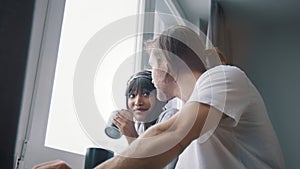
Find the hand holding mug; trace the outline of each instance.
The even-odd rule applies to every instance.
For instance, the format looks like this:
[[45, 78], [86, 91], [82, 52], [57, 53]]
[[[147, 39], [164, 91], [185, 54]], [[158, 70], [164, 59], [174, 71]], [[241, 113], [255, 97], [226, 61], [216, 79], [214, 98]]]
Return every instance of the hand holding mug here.
[[138, 138], [138, 135], [135, 128], [135, 124], [133, 120], [133, 113], [131, 111], [124, 109], [122, 109], [112, 116], [112, 120], [115, 125], [116, 125], [122, 134], [128, 137]]

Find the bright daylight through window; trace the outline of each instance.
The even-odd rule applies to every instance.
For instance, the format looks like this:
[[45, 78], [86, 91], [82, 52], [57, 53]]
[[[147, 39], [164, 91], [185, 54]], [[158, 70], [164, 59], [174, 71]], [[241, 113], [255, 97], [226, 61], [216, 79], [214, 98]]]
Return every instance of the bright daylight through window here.
[[[94, 143], [83, 129], [83, 127], [80, 123], [74, 107], [73, 92], [73, 83], [74, 73], [76, 69], [76, 64], [81, 53], [85, 46], [94, 35], [104, 27], [113, 22], [124, 17], [137, 14], [139, 5], [137, 0], [124, 1], [116, 0], [105, 1], [93, 0], [88, 1], [76, 0], [66, 2], [60, 42], [53, 89], [46, 137], [45, 142], [45, 146], [75, 153], [84, 154], [87, 147], [92, 146], [99, 146]], [[113, 101], [112, 87], [114, 73], [119, 69], [119, 65], [125, 62], [132, 65], [128, 69], [126, 74], [134, 73], [134, 62], [130, 57], [134, 56], [136, 41], [136, 37], [129, 37], [112, 46], [99, 66], [96, 73], [94, 88], [95, 100], [101, 110], [103, 118], [107, 119], [110, 112], [117, 108]], [[124, 91], [126, 83], [119, 86], [120, 91], [118, 100], [124, 100], [125, 105]], [[103, 129], [99, 129], [99, 133], [103, 132]], [[98, 47], [101, 48], [101, 43]], [[106, 80], [99, 80], [100, 78]]]

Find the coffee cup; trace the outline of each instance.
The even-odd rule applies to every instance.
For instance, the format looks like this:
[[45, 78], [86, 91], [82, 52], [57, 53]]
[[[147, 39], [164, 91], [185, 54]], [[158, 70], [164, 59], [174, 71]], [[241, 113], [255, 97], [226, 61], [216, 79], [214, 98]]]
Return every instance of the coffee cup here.
[[110, 116], [108, 120], [107, 124], [104, 130], [106, 135], [113, 139], [119, 139], [122, 135], [122, 134], [119, 130], [117, 126], [112, 122], [112, 117], [118, 113], [118, 111], [113, 111]]

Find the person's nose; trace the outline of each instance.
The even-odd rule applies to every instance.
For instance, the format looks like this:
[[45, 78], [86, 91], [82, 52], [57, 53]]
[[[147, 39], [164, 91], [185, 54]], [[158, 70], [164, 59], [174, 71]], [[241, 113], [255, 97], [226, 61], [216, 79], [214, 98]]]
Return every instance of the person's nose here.
[[135, 101], [135, 105], [138, 106], [144, 105], [143, 104], [144, 102], [143, 97], [143, 95], [142, 97], [139, 93], [136, 97]]

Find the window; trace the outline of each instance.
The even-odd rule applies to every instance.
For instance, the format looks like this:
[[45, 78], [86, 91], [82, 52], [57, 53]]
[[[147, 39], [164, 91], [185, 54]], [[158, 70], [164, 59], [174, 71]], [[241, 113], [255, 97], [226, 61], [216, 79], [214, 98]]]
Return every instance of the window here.
[[[73, 84], [74, 74], [77, 68], [79, 57], [85, 57], [90, 59], [81, 52], [91, 44], [92, 38], [105, 38], [106, 35], [102, 35], [101, 29], [108, 26], [114, 22], [127, 16], [136, 15], [138, 11], [138, 0], [126, 1], [113, 0], [104, 2], [97, 0], [93, 0], [88, 2], [79, 0], [66, 1], [58, 54], [58, 56], [53, 87], [47, 131], [45, 143], [45, 146], [53, 148], [81, 154], [85, 154], [86, 147], [93, 146], [105, 146], [96, 142], [97, 138], [94, 138], [85, 127], [86, 124], [80, 119], [81, 117], [76, 110], [76, 106], [73, 99], [73, 93], [74, 89]], [[84, 73], [91, 74], [95, 73], [95, 86], [94, 90], [95, 98], [98, 108], [98, 113], [103, 113], [99, 117], [103, 117], [104, 121], [108, 120], [109, 113], [116, 109], [124, 108], [125, 98], [123, 94], [126, 86], [126, 80], [134, 71], [134, 58], [136, 37], [128, 37], [125, 39], [119, 39], [117, 43], [110, 47], [104, 56], [95, 56], [98, 61], [97, 69], [94, 72], [88, 71]], [[106, 135], [102, 135], [104, 130], [102, 125], [97, 125], [97, 121], [94, 126], [100, 128], [96, 129], [103, 140]], [[99, 48], [104, 48], [103, 42], [110, 40], [106, 39], [102, 41], [98, 40]], [[123, 72], [117, 72], [122, 64], [128, 68], [121, 71]], [[116, 95], [111, 92], [121, 88]], [[117, 85], [113, 86], [113, 80], [117, 80]], [[113, 103], [113, 100], [117, 100], [122, 103]], [[117, 73], [122, 74], [122, 76], [115, 75]], [[89, 111], [88, 106], [85, 111]], [[137, 26], [132, 28], [136, 30]], [[115, 35], [109, 35], [108, 38]], [[90, 117], [91, 120], [95, 117]], [[91, 51], [96, 53], [97, 51]]]
[[[97, 107], [103, 114], [98, 113], [103, 122], [108, 118], [108, 114], [114, 109], [122, 107], [125, 102], [124, 92], [128, 76], [141, 67], [141, 61], [134, 56], [140, 53], [139, 36], [122, 36], [118, 34], [125, 30], [135, 34], [144, 18], [139, 18], [137, 14], [146, 9], [146, 1], [140, 0], [123, 1], [117, 0], [106, 1], [92, 0], [87, 1], [77, 0], [68, 1], [60, 0], [42, 0], [36, 2], [26, 77], [16, 150], [16, 163], [15, 168], [31, 168], [36, 164], [46, 161], [57, 159], [61, 159], [69, 163], [75, 169], [83, 169], [85, 148], [90, 146], [105, 147], [105, 139], [102, 138], [100, 144], [94, 136], [93, 131], [89, 131], [87, 124], [79, 117], [75, 102], [78, 97], [74, 96], [74, 88], [78, 70], [82, 60], [90, 61], [85, 52], [91, 47], [96, 47], [93, 65], [88, 65], [87, 69], [94, 67], [93, 72], [87, 71], [85, 77], [93, 75], [91, 92]], [[105, 28], [114, 28], [108, 31], [102, 39], [101, 34]], [[133, 22], [129, 25], [122, 23], [126, 18]], [[97, 131], [100, 137], [104, 135], [103, 128]], [[96, 53], [105, 48], [103, 55]], [[120, 145], [118, 142], [112, 145]], [[122, 26], [115, 28], [118, 24]], [[76, 108], [77, 113], [73, 112]], [[96, 43], [101, 41], [105, 43]]]
[[[103, 130], [108, 117], [112, 110], [125, 107], [125, 98], [124, 94], [127, 78], [136, 71], [144, 68], [148, 61], [146, 56], [142, 49], [142, 42], [153, 37], [153, 32], [160, 32], [163, 27], [170, 25], [170, 16], [164, 17], [160, 14], [161, 25], [154, 28], [155, 16], [151, 14], [141, 15], [135, 15], [144, 12], [155, 12], [156, 0], [135, 0], [127, 1], [115, 0], [107, 1], [91, 0], [87, 1], [77, 0], [68, 1], [62, 0], [42, 0], [36, 2], [25, 84], [16, 148], [16, 163], [15, 168], [31, 168], [36, 164], [46, 161], [57, 159], [63, 160], [70, 164], [75, 169], [83, 169], [84, 161], [84, 154], [87, 147], [94, 146], [108, 148], [117, 152], [128, 145], [124, 138], [120, 140], [107, 140]], [[178, 106], [178, 101], [174, 101], [173, 105]], [[145, 32], [145, 34], [137, 34], [137, 32]]]

